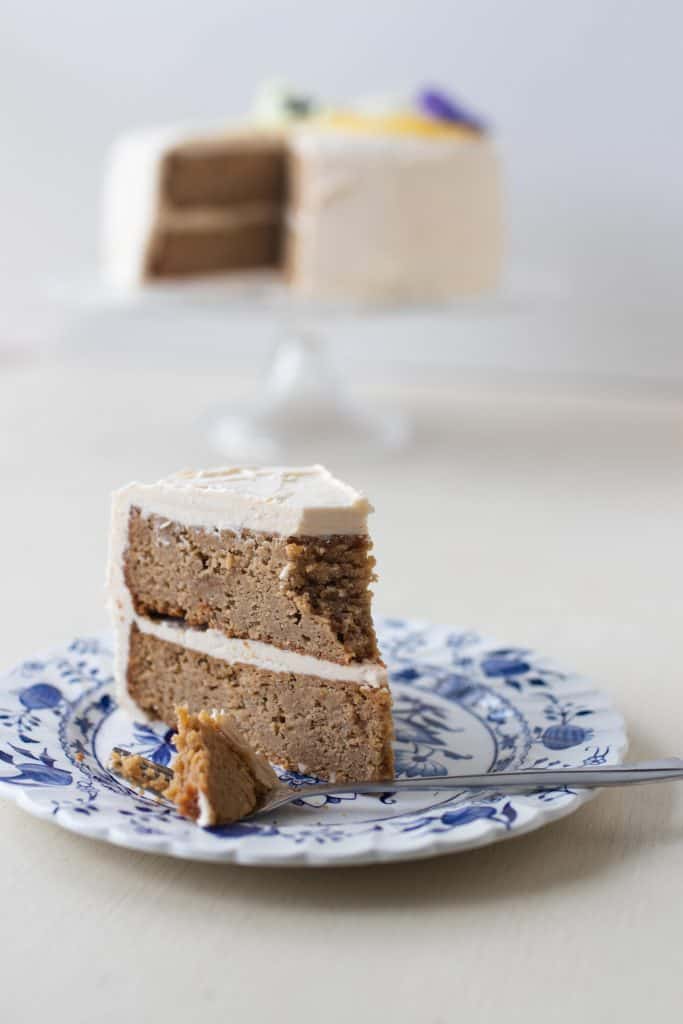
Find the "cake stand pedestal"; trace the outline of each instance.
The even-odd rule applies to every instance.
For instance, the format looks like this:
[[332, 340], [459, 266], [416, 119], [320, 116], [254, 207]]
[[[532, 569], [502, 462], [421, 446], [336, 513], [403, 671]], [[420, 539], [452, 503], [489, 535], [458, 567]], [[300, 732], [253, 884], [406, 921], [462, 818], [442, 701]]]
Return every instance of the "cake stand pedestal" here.
[[318, 461], [362, 447], [367, 455], [404, 448], [410, 437], [408, 425], [400, 414], [381, 410], [356, 396], [330, 358], [327, 347], [329, 324], [335, 320], [366, 316], [366, 309], [349, 305], [309, 302], [296, 298], [277, 276], [267, 271], [198, 281], [156, 284], [125, 292], [113, 291], [96, 280], [82, 280], [52, 287], [51, 294], [74, 312], [120, 319], [127, 338], [136, 337], [136, 349], [159, 348], [159, 334], [166, 324], [188, 323], [194, 341], [200, 332], [215, 334], [217, 323], [239, 329], [240, 318], [276, 330], [276, 342], [268, 366], [253, 396], [207, 413], [202, 422], [211, 448], [225, 459], [236, 462]]
[[410, 430], [401, 414], [374, 409], [351, 392], [329, 358], [324, 338], [324, 329], [311, 324], [291, 325], [285, 327], [275, 349], [259, 395], [250, 402], [222, 410], [210, 419], [208, 426], [209, 441], [213, 449], [225, 457], [239, 460], [274, 461], [296, 453], [303, 458], [308, 450], [313, 459], [346, 449], [362, 448], [381, 452], [401, 449], [409, 442]]

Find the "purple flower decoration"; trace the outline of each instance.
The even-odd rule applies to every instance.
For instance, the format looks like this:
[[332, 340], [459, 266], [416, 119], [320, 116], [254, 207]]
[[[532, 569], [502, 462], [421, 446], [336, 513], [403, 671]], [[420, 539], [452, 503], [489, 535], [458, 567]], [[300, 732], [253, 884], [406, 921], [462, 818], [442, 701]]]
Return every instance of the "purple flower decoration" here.
[[435, 119], [464, 125], [478, 132], [485, 132], [487, 127], [484, 121], [474, 114], [466, 109], [452, 97], [437, 89], [428, 88], [420, 91], [417, 98], [417, 106], [420, 112]]

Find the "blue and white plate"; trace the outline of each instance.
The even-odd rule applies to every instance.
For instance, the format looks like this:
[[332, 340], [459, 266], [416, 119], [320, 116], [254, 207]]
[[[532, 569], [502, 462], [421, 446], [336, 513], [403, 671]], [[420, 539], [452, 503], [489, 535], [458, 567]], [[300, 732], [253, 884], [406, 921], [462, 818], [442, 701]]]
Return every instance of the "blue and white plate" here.
[[[396, 765], [398, 777], [434, 777], [434, 792], [396, 796], [389, 786], [382, 796], [341, 795], [306, 799], [273, 814], [231, 826], [202, 830], [178, 816], [172, 808], [136, 793], [105, 768], [112, 747], [117, 743], [166, 765], [172, 757], [171, 731], [160, 723], [136, 722], [118, 709], [113, 691], [110, 637], [78, 638], [65, 647], [26, 661], [0, 678], [0, 794], [15, 800], [21, 808], [78, 833], [132, 849], [192, 859], [260, 865], [336, 865], [419, 858], [480, 846], [527, 832], [572, 812], [590, 797], [590, 791], [561, 788], [513, 796], [490, 792], [445, 794], [437, 789], [439, 776], [471, 771], [620, 763], [627, 748], [624, 722], [606, 697], [581, 678], [562, 672], [528, 649], [498, 646], [474, 632], [389, 618], [380, 623], [380, 643], [391, 674], [396, 735]], [[301, 783], [303, 778], [279, 771], [281, 778]]]

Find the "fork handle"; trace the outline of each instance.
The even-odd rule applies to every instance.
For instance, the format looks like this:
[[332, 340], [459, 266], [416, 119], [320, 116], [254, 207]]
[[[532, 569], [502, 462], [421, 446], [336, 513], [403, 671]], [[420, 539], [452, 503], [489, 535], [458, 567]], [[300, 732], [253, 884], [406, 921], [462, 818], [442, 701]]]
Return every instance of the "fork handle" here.
[[376, 781], [341, 783], [326, 783], [307, 786], [291, 787], [292, 792], [307, 796], [354, 792], [360, 793], [411, 792], [470, 789], [482, 789], [500, 791], [527, 790], [542, 787], [554, 788], [568, 786], [599, 788], [668, 781], [683, 778], [683, 759], [671, 758], [666, 759], [623, 764], [618, 766], [588, 766], [566, 769], [531, 769], [498, 772]]

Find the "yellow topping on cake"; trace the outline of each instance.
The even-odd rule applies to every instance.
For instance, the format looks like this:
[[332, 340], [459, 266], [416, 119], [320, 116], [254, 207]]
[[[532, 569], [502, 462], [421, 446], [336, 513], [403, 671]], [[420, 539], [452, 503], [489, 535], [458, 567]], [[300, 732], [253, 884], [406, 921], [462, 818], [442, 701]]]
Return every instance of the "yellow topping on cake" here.
[[440, 120], [411, 112], [391, 112], [375, 114], [361, 113], [350, 111], [330, 111], [312, 119], [316, 126], [348, 133], [374, 135], [393, 135], [470, 138], [477, 134], [472, 128], [464, 124]]

